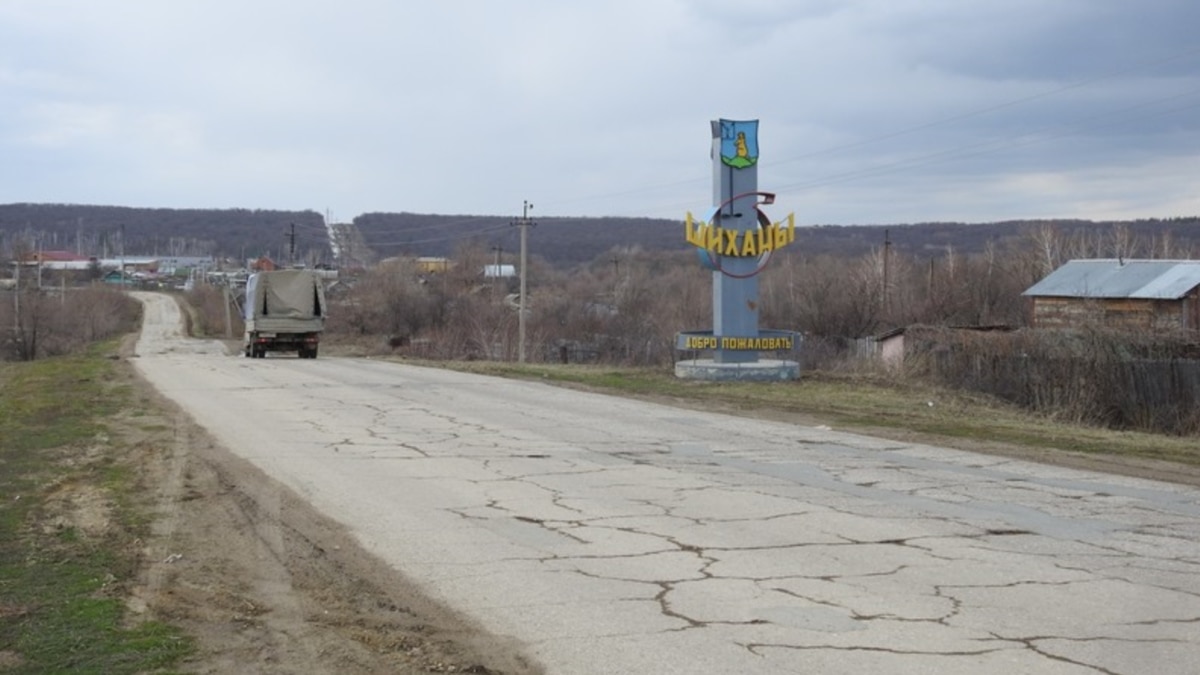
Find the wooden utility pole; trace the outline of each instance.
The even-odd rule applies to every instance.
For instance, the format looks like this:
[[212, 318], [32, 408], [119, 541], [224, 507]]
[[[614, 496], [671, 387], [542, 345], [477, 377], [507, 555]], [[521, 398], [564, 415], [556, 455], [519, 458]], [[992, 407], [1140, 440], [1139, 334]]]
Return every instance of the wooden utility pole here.
[[527, 250], [528, 228], [533, 224], [528, 215], [533, 206], [526, 199], [523, 204], [523, 212], [520, 221], [513, 224], [521, 227], [520, 248], [520, 284], [518, 330], [518, 358], [520, 363], [524, 363], [526, 359], [526, 323], [527, 293]]
[[501, 281], [501, 258], [503, 250], [502, 246], [497, 245], [492, 247], [492, 248], [495, 253], [494, 263], [492, 273], [492, 288], [494, 297], [497, 293], [497, 288]]
[[13, 251], [15, 260], [14, 275], [14, 284], [15, 286], [13, 295], [14, 315], [13, 335], [15, 339], [22, 339], [20, 299], [21, 295], [21, 287], [20, 274], [22, 261], [21, 260], [21, 255], [15, 245]]
[[37, 265], [36, 272], [36, 289], [40, 292], [42, 288], [42, 275], [44, 250], [43, 245], [43, 235], [39, 233], [38, 238]]
[[889, 293], [889, 269], [891, 241], [890, 242], [889, 232], [886, 228], [884, 231], [884, 238], [882, 278], [882, 304], [883, 314], [885, 319], [889, 317], [890, 302]]
[[232, 325], [232, 317], [231, 304], [232, 302], [230, 285], [228, 276], [226, 276], [223, 290], [225, 321], [225, 337], [230, 340], [233, 336]]

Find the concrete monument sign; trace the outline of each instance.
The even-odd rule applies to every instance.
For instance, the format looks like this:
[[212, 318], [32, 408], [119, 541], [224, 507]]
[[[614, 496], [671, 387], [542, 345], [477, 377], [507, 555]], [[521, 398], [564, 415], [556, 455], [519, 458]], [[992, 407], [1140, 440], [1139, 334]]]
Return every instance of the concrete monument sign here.
[[795, 242], [795, 221], [792, 213], [782, 222], [772, 222], [760, 207], [772, 204], [775, 195], [757, 190], [758, 120], [738, 121], [721, 119], [712, 122], [713, 206], [704, 219], [696, 219], [688, 212], [685, 222], [686, 240], [695, 247], [701, 264], [712, 271], [713, 295], [713, 329], [678, 333], [676, 349], [692, 355], [676, 362], [677, 377], [696, 379], [777, 380], [798, 378], [799, 363], [785, 358], [761, 359], [763, 351], [791, 356], [798, 347], [799, 336], [791, 331], [758, 329], [758, 275], [767, 265], [773, 252]]

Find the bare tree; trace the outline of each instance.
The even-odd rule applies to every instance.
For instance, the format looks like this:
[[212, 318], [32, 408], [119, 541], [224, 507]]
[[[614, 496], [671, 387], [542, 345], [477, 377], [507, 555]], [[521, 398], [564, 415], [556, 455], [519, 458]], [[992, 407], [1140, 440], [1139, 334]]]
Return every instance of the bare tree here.
[[1137, 257], [1140, 248], [1138, 239], [1127, 224], [1120, 223], [1113, 226], [1108, 234], [1111, 257], [1122, 260], [1126, 260]]

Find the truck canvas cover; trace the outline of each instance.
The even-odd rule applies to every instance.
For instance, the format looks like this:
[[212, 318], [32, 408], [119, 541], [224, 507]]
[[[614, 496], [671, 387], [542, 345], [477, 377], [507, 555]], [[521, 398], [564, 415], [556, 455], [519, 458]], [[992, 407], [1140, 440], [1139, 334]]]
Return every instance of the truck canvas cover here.
[[325, 304], [324, 289], [318, 276], [306, 270], [282, 270], [251, 275], [247, 281], [245, 313], [246, 329], [250, 331], [299, 333], [323, 331], [325, 316]]

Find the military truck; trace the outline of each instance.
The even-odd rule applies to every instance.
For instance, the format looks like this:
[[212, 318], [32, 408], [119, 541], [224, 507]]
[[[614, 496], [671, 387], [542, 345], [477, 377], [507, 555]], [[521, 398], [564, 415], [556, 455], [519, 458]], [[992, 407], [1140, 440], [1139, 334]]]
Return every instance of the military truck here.
[[318, 273], [308, 270], [289, 269], [254, 273], [247, 279], [244, 313], [245, 324], [244, 353], [247, 358], [264, 358], [267, 352], [296, 352], [300, 358], [316, 359], [318, 351], [320, 335], [324, 328], [327, 307], [322, 279]]

